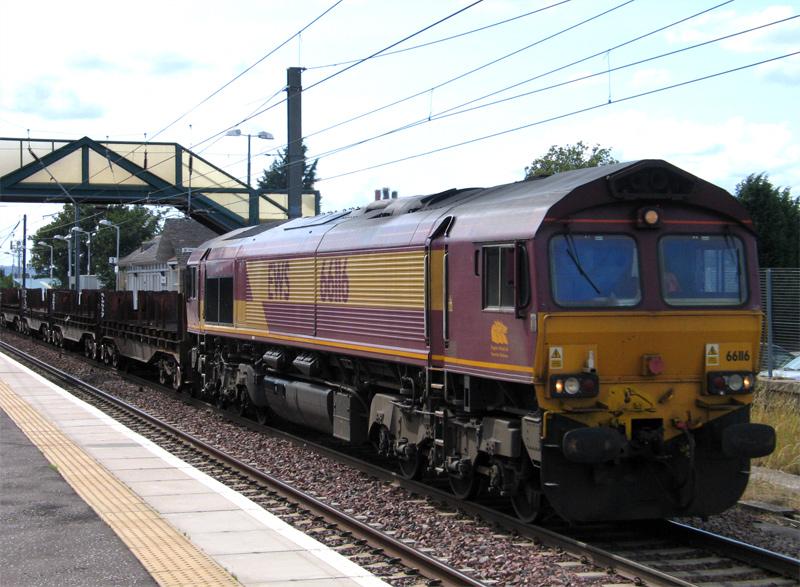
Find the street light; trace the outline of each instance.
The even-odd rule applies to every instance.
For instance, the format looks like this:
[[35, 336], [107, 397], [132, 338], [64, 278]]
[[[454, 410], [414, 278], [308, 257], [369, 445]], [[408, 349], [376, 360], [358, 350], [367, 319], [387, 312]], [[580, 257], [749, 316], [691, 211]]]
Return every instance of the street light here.
[[251, 185], [251, 140], [253, 136], [266, 140], [273, 140], [274, 136], [270, 133], [265, 131], [261, 131], [254, 135], [244, 133], [238, 128], [227, 131], [225, 136], [247, 136], [248, 140], [247, 161], [247, 185], [249, 193], [249, 224], [254, 225], [259, 223], [258, 201]]
[[67, 246], [68, 256], [67, 275], [68, 281], [67, 285], [67, 289], [71, 288], [72, 264], [72, 247], [69, 242], [70, 238], [66, 236], [62, 235], [56, 235], [52, 236], [53, 240], [57, 240], [64, 241]]
[[53, 261], [54, 247], [46, 243], [40, 241], [36, 242], [37, 246], [44, 246], [50, 248], [50, 266], [49, 264], [50, 272], [49, 272], [51, 283], [52, 288], [53, 272], [53, 266], [54, 268]]
[[118, 271], [119, 256], [120, 236], [120, 230], [119, 225], [114, 224], [107, 219], [103, 219], [98, 222], [98, 225], [111, 227], [115, 228], [116, 232], [116, 254], [114, 263], [115, 279], [115, 289], [117, 289]]

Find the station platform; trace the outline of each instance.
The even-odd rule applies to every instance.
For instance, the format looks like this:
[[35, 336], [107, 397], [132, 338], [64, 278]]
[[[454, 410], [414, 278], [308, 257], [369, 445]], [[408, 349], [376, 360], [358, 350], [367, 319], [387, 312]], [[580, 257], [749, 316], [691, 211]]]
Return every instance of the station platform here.
[[157, 585], [180, 586], [241, 585], [264, 587], [378, 586], [386, 583], [321, 543], [295, 529], [250, 500], [184, 462], [0, 352], [0, 461], [3, 471], [0, 487], [0, 585], [18, 587], [42, 585]]

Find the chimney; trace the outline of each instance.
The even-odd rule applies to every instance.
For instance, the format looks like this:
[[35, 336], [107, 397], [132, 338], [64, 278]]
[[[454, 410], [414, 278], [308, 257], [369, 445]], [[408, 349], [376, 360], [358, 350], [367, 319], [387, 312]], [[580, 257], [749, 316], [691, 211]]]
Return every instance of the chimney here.
[[388, 187], [384, 187], [382, 190], [383, 194], [383, 199], [389, 199], [389, 189]]
[[396, 190], [391, 192], [391, 197], [392, 199], [396, 199], [398, 197], [398, 193]]
[[381, 191], [380, 189], [376, 189], [374, 192], [375, 199], [376, 201], [381, 199]]

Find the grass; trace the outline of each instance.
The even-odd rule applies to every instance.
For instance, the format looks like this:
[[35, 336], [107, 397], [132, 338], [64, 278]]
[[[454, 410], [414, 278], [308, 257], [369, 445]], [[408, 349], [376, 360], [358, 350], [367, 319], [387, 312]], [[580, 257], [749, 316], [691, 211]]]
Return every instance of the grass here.
[[762, 384], [758, 384], [751, 411], [751, 421], [768, 424], [775, 428], [777, 437], [776, 450], [770, 455], [753, 461], [752, 465], [773, 469], [792, 474], [800, 475], [800, 394], [771, 392]]
[[747, 501], [764, 502], [790, 508], [795, 510], [800, 511], [800, 493], [795, 489], [780, 485], [772, 482], [766, 479], [758, 479], [750, 477], [746, 490], [741, 499]]

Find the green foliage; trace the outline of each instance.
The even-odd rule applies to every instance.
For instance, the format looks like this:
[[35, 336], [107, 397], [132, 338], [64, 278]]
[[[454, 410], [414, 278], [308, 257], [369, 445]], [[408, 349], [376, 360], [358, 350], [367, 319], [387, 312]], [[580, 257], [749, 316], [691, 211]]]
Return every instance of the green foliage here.
[[[269, 169], [265, 169], [262, 177], [258, 179], [257, 188], [264, 190], [286, 190], [288, 186], [287, 164], [288, 156], [288, 148], [281, 151], [278, 156], [273, 161]], [[303, 160], [302, 189], [313, 189], [316, 178], [316, 172], [318, 160], [316, 160], [309, 166], [305, 157], [307, 150], [306, 144], [301, 145]]]
[[766, 268], [791, 267], [800, 267], [800, 198], [792, 198], [789, 188], [774, 187], [765, 173], [750, 175], [736, 186], [735, 195], [751, 215], [758, 238], [759, 264]]
[[525, 179], [532, 179], [536, 177], [547, 176], [566, 171], [618, 163], [616, 159], [612, 157], [610, 148], [601, 147], [597, 144], [591, 147], [580, 141], [574, 145], [568, 145], [564, 147], [553, 145], [544, 156], [534, 159], [529, 167], [525, 167]]
[[14, 283], [13, 279], [10, 275], [6, 275], [4, 270], [0, 268], [0, 288], [10, 288], [14, 287]]
[[[96, 274], [104, 287], [114, 287], [115, 281], [114, 266], [107, 261], [116, 254], [116, 228], [98, 225], [99, 220], [107, 219], [112, 223], [120, 226], [120, 258], [124, 257], [140, 246], [142, 242], [150, 239], [159, 231], [163, 214], [143, 206], [111, 205], [100, 210], [92, 205], [83, 204], [79, 206], [80, 216], [80, 229], [93, 233], [92, 242], [90, 274]], [[53, 257], [54, 277], [60, 280], [63, 287], [67, 287], [67, 268], [68, 256], [66, 242], [52, 239], [56, 235], [70, 235], [70, 231], [74, 224], [74, 205], [66, 204], [61, 212], [56, 215], [51, 222], [38, 230], [31, 238], [32, 243], [30, 263], [39, 275], [49, 275], [50, 249], [45, 246], [37, 245], [40, 241], [54, 246]], [[87, 274], [87, 235], [80, 233], [82, 258], [81, 275]]]

